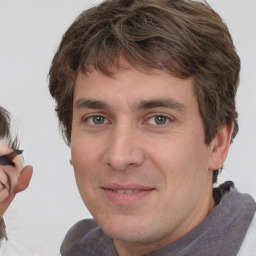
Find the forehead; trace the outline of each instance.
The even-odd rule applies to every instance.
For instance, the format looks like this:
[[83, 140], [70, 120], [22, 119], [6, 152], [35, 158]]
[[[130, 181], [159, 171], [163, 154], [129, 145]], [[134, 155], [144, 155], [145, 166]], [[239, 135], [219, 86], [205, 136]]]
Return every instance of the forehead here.
[[165, 98], [169, 97], [174, 98], [178, 101], [185, 101], [192, 97], [195, 98], [193, 87], [193, 78], [186, 79], [182, 79], [175, 77], [164, 71], [153, 69], [145, 71], [140, 71], [131, 67], [120, 70], [113, 71], [113, 76], [107, 76], [94, 70], [86, 74], [79, 72], [76, 79], [74, 93], [74, 101], [82, 97], [90, 97], [100, 99], [105, 101], [109, 100], [112, 101], [120, 99], [121, 100], [129, 100], [138, 102], [147, 100], [150, 98]]
[[8, 141], [4, 139], [0, 139], [0, 156], [3, 155], [7, 154], [13, 151], [13, 150], [9, 145]]

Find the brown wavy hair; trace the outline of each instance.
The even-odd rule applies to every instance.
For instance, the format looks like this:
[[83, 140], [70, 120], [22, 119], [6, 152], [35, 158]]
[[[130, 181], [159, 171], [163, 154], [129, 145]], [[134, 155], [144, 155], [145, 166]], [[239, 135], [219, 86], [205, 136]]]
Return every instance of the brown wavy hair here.
[[[234, 123], [233, 140], [238, 130], [237, 117], [235, 102], [235, 97], [239, 81], [240, 61], [235, 49], [229, 30], [218, 14], [206, 3], [190, 0], [106, 0], [101, 4], [82, 12], [66, 32], [53, 59], [49, 73], [49, 87], [51, 95], [57, 101], [56, 110], [59, 120], [60, 128], [68, 145], [70, 144], [73, 100], [73, 90], [76, 77], [79, 72], [87, 73], [94, 69], [107, 76], [112, 76], [114, 71], [121, 68], [120, 57], [125, 58], [131, 66], [143, 72], [153, 69], [163, 70], [176, 77], [183, 79], [193, 77], [194, 88], [205, 130], [205, 145], [209, 144], [224, 125], [232, 122]], [[216, 181], [218, 170], [216, 170], [212, 182]]]

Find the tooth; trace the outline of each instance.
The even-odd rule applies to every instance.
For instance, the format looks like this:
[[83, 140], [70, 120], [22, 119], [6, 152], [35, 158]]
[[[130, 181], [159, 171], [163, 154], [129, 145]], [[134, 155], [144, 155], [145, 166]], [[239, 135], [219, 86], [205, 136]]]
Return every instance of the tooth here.
[[134, 190], [125, 190], [125, 194], [129, 194], [134, 193]]
[[130, 194], [139, 192], [141, 190], [112, 190], [115, 192], [121, 194]]
[[116, 193], [123, 194], [125, 193], [125, 190], [115, 190]]

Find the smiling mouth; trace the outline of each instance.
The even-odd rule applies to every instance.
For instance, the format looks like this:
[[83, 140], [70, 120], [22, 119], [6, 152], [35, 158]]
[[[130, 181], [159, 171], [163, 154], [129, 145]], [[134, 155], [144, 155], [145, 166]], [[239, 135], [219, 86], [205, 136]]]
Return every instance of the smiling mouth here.
[[112, 203], [120, 205], [126, 204], [124, 205], [135, 203], [145, 198], [151, 194], [151, 192], [155, 190], [154, 188], [147, 187], [139, 185], [130, 185], [124, 186], [116, 185], [110, 184], [112, 185], [107, 185], [102, 187], [102, 188], [107, 199], [111, 201]]
[[130, 194], [137, 193], [141, 191], [143, 191], [138, 189], [134, 190], [122, 190], [110, 189], [106, 189], [112, 191], [119, 194]]

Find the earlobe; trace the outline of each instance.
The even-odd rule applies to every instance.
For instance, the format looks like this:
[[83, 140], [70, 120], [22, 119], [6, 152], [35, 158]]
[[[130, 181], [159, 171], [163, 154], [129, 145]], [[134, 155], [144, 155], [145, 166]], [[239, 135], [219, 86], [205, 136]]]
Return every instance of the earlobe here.
[[211, 150], [211, 154], [208, 169], [211, 170], [216, 170], [221, 168], [227, 156], [230, 144], [232, 134], [234, 126], [233, 122], [230, 123], [225, 125], [221, 130], [215, 137], [211, 143], [210, 147], [212, 148]]

